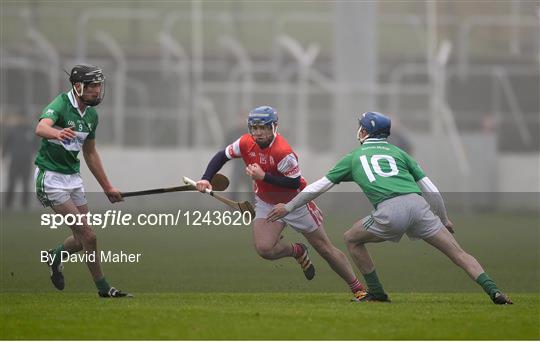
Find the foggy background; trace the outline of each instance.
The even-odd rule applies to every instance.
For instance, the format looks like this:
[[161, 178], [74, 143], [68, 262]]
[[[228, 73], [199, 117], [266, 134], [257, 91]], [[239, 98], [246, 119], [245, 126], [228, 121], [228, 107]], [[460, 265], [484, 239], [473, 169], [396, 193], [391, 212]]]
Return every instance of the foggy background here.
[[[247, 131], [246, 118], [251, 107], [269, 104], [278, 110], [280, 131], [298, 153], [304, 177], [311, 183], [325, 174], [339, 158], [356, 146], [357, 116], [366, 111], [378, 111], [392, 116], [392, 141], [412, 154], [441, 191], [484, 195], [453, 196], [458, 204], [538, 209], [540, 186], [540, 1], [487, 1], [331, 1], [309, 2], [287, 1], [213, 1], [153, 2], [1, 1], [1, 90], [2, 158], [1, 192], [24, 191], [19, 180], [32, 190], [33, 162], [39, 141], [32, 134], [42, 109], [60, 93], [71, 88], [63, 69], [69, 71], [76, 63], [90, 63], [103, 68], [106, 78], [105, 100], [97, 108], [100, 118], [96, 141], [111, 183], [125, 191], [178, 185], [183, 175], [199, 178], [213, 154]], [[87, 191], [100, 191], [99, 186], [82, 161], [82, 174]], [[342, 185], [333, 191], [357, 191], [354, 185]], [[233, 178], [234, 170], [230, 161], [222, 171]], [[238, 187], [234, 178], [231, 191], [249, 191]], [[510, 192], [528, 195], [492, 196]], [[32, 194], [29, 206], [39, 206]], [[21, 206], [18, 198], [13, 207]]]

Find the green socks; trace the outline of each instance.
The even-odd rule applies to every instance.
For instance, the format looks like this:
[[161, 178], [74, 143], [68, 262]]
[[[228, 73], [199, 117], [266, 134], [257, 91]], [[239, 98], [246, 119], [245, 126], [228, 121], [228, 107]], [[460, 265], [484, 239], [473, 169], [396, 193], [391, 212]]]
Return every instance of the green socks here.
[[[108, 293], [111, 287], [106, 280], [104, 276], [102, 278], [94, 282], [97, 288], [100, 293]], [[59, 264], [61, 259], [61, 252], [66, 250], [65, 249], [63, 244], [62, 244], [57, 247], [51, 252], [55, 255], [54, 264], [55, 266]]]
[[[385, 294], [383, 287], [378, 278], [376, 271], [374, 271], [368, 274], [363, 275], [366, 282], [368, 288], [368, 292], [376, 296], [381, 296]], [[495, 283], [486, 273], [481, 273], [476, 280], [476, 281], [492, 299], [497, 292], [501, 292]]]
[[374, 271], [368, 274], [364, 274], [363, 276], [366, 282], [367, 288], [368, 288], [368, 292], [376, 297], [385, 295], [385, 292], [382, 285], [379, 280], [376, 272], [374, 269]]
[[480, 274], [476, 280], [476, 281], [490, 297], [490, 298], [494, 299], [493, 298], [497, 292], [501, 292], [498, 288], [496, 284], [494, 282], [486, 273], [481, 273], [483, 274]]
[[57, 266], [61, 261], [61, 252], [65, 250], [63, 243], [53, 250], [53, 255], [55, 256], [53, 266]]
[[105, 277], [102, 277], [102, 278], [96, 281], [95, 282], [97, 288], [100, 293], [108, 293], [111, 287], [106, 280]]

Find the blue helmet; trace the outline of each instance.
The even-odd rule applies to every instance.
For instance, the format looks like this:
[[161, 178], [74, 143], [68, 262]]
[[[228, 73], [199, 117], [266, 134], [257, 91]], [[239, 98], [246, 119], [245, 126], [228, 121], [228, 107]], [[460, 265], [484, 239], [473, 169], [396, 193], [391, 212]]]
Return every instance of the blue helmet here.
[[389, 117], [377, 112], [364, 112], [358, 119], [359, 125], [359, 129], [364, 128], [368, 133], [370, 138], [387, 138], [390, 134], [391, 124], [391, 120]]
[[278, 121], [278, 114], [276, 110], [272, 107], [268, 106], [259, 106], [250, 111], [247, 120], [248, 127], [250, 130], [252, 126], [261, 125], [270, 125], [275, 126]]

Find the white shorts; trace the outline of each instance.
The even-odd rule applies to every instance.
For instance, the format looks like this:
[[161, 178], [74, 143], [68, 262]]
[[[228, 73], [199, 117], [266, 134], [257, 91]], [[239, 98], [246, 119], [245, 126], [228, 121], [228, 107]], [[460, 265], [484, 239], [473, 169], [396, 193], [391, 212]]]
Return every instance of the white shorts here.
[[77, 207], [87, 204], [87, 201], [82, 181], [80, 174], [65, 174], [36, 168], [34, 178], [36, 189], [36, 194], [38, 199], [44, 207], [62, 205], [71, 199]]
[[[291, 212], [277, 221], [287, 224], [298, 232], [307, 233], [315, 231], [323, 222], [323, 216], [321, 211], [313, 201]], [[274, 205], [266, 202], [255, 196], [255, 209], [256, 213], [255, 218], [266, 219], [271, 210], [273, 209]]]
[[430, 207], [423, 197], [417, 194], [407, 194], [388, 199], [380, 203], [373, 212], [362, 220], [363, 225], [365, 230], [385, 240], [395, 242], [399, 242], [404, 233], [412, 240], [425, 239], [434, 235], [444, 226], [441, 221], [430, 209]]

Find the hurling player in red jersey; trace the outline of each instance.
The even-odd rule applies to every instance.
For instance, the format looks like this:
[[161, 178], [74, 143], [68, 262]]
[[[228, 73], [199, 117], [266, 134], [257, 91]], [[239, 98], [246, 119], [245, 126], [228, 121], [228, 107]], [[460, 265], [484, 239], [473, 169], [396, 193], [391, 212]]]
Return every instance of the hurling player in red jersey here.
[[294, 257], [300, 265], [307, 279], [312, 280], [315, 274], [315, 269], [309, 258], [307, 248], [304, 244], [286, 242], [281, 237], [281, 233], [287, 224], [304, 235], [307, 240], [339, 276], [345, 280], [353, 293], [365, 290], [358, 280], [346, 256], [331, 243], [322, 225], [323, 217], [321, 211], [313, 201], [291, 212], [280, 220], [273, 222], [267, 222], [266, 218], [274, 205], [281, 202], [286, 203], [297, 195], [306, 185], [306, 181], [301, 175], [298, 158], [286, 140], [277, 131], [278, 114], [274, 108], [267, 106], [254, 108], [248, 115], [248, 133], [243, 135], [224, 150], [219, 151], [210, 161], [204, 174], [197, 184], [197, 189], [202, 192], [212, 187], [209, 181], [229, 159], [242, 158], [246, 166], [246, 173], [254, 182], [256, 216], [253, 221], [253, 240], [256, 251], [263, 259], [274, 260], [287, 257]]

